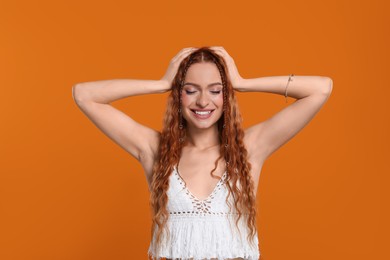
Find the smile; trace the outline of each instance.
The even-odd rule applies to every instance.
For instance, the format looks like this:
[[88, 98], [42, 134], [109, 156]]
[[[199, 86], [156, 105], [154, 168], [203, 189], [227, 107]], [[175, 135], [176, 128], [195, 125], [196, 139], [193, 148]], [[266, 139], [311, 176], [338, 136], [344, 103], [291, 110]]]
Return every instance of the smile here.
[[201, 111], [199, 110], [191, 110], [195, 116], [196, 118], [201, 119], [206, 119], [210, 117], [214, 110]]

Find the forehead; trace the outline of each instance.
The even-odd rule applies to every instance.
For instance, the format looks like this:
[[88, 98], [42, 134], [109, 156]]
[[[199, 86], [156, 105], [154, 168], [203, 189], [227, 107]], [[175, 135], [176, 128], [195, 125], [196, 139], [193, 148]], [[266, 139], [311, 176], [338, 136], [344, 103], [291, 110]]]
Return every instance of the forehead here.
[[207, 63], [196, 63], [190, 66], [187, 71], [185, 79], [185, 81], [189, 81], [198, 83], [202, 83], [202, 82], [206, 83], [210, 81], [221, 81], [221, 77], [218, 68], [215, 64], [210, 62], [205, 62]]

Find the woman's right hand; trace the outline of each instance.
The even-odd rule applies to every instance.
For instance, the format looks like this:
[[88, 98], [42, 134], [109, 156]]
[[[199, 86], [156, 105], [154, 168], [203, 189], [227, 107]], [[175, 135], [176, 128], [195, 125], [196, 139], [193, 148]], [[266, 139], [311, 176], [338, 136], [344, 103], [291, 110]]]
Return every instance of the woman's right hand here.
[[161, 81], [165, 84], [166, 84], [168, 90], [170, 90], [174, 77], [175, 77], [178, 70], [179, 66], [183, 59], [184, 59], [194, 51], [198, 48], [192, 47], [188, 47], [190, 48], [185, 48], [180, 51], [176, 56], [171, 59], [169, 66], [165, 74], [161, 79], [160, 81]]

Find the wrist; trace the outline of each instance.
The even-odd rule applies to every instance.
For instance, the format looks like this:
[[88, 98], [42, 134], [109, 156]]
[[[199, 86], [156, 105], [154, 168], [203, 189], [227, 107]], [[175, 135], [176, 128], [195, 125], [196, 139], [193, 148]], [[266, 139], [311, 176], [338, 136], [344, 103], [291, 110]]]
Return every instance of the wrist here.
[[170, 84], [167, 80], [161, 79], [159, 80], [157, 80], [157, 84], [160, 91], [160, 93], [164, 93], [170, 90], [171, 89], [171, 85]]
[[234, 89], [239, 92], [245, 92], [246, 90], [247, 85], [248, 81], [247, 79], [241, 78], [237, 84], [236, 85]]

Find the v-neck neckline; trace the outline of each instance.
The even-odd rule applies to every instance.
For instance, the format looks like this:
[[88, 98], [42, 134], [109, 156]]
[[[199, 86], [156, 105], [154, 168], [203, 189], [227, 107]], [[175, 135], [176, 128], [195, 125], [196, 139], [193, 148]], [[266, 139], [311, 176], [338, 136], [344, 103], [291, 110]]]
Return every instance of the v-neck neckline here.
[[227, 173], [226, 169], [225, 171], [222, 175], [212, 191], [205, 199], [201, 199], [197, 197], [199, 196], [194, 195], [188, 188], [185, 181], [184, 180], [180, 174], [178, 168], [176, 164], [174, 167], [174, 171], [177, 176], [179, 177], [182, 182], [183, 187], [187, 190], [189, 194], [190, 194], [197, 200], [201, 202], [203, 202], [209, 200], [211, 196], [215, 194], [217, 190], [217, 189], [221, 184], [223, 180], [224, 180]]

